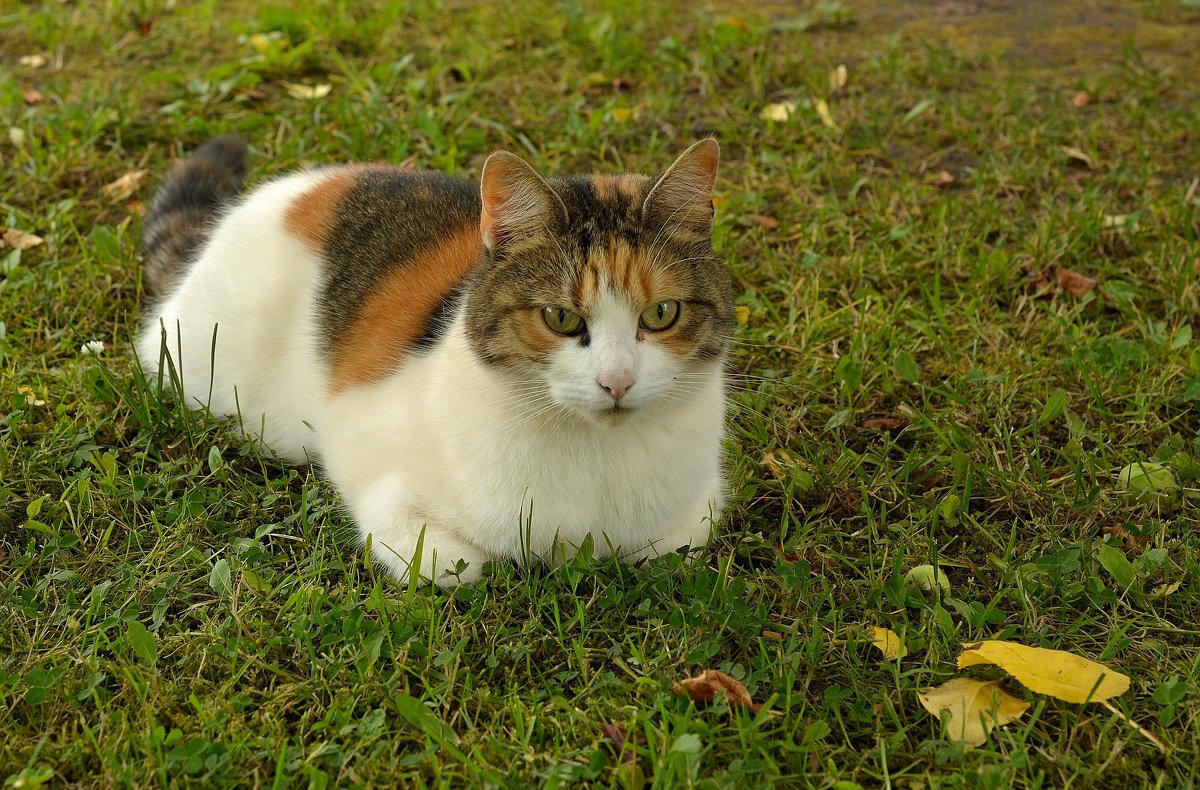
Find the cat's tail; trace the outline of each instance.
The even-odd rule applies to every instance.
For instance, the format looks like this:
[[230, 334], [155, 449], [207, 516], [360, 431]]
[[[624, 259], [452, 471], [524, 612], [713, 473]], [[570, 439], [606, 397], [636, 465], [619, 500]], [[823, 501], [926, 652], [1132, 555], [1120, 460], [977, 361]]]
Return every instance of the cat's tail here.
[[143, 225], [143, 279], [147, 292], [152, 295], [162, 295], [185, 273], [207, 238], [221, 209], [240, 194], [246, 175], [246, 144], [236, 137], [224, 135], [210, 139], [174, 168], [155, 195]]

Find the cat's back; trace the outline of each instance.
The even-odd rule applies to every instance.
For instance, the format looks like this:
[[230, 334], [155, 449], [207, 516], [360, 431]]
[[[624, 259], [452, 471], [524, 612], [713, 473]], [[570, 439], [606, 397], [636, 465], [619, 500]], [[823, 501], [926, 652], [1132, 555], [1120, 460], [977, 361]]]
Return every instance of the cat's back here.
[[481, 203], [474, 183], [441, 173], [376, 165], [354, 165], [325, 169], [318, 180], [290, 201], [283, 215], [283, 230], [302, 241], [319, 258], [321, 270], [314, 299], [314, 316], [319, 344], [331, 367], [331, 391], [378, 380], [396, 368], [407, 355], [437, 342], [452, 312], [462, 284], [483, 253], [479, 227]]
[[138, 345], [143, 365], [154, 371], [165, 343], [183, 376], [186, 394], [221, 415], [265, 415], [261, 437], [280, 454], [296, 460], [312, 455], [311, 429], [324, 398], [350, 387], [384, 378], [422, 347], [437, 343], [461, 283], [481, 257], [478, 193], [472, 182], [438, 173], [374, 164], [351, 164], [305, 170], [267, 181], [221, 213], [198, 255], [147, 313], [148, 322]]

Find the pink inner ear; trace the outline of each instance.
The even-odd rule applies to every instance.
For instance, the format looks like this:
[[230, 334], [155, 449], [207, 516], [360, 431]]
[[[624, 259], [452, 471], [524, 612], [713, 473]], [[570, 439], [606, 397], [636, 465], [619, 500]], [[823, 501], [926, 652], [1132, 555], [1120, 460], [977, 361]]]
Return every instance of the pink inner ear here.
[[486, 203], [484, 208], [481, 212], [480, 223], [480, 232], [484, 242], [490, 245], [495, 242], [490, 232], [494, 223], [494, 218], [487, 212]]
[[704, 172], [705, 179], [711, 189], [715, 182], [716, 170], [718, 165], [719, 153], [719, 147], [715, 144], [703, 145], [694, 153], [694, 162], [696, 166]]
[[480, 231], [485, 243], [494, 246], [497, 228], [494, 227], [499, 220], [502, 224], [506, 217], [506, 208], [512, 194], [511, 181], [514, 174], [514, 165], [510, 162], [494, 156], [486, 163], [481, 184], [481, 198], [482, 206], [480, 224]]

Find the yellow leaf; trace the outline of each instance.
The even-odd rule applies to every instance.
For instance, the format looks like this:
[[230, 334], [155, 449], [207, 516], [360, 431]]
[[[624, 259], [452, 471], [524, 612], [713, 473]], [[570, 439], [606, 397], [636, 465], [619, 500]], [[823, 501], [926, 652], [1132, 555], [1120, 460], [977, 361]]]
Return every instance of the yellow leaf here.
[[832, 129], [836, 130], [839, 128], [832, 116], [828, 103], [823, 99], [817, 99], [814, 104], [815, 109], [823, 124]]
[[1067, 146], [1060, 146], [1060, 150], [1070, 159], [1081, 163], [1090, 169], [1094, 168], [1095, 164], [1092, 157], [1077, 147]]
[[1182, 581], [1176, 581], [1171, 583], [1165, 583], [1157, 585], [1151, 592], [1148, 597], [1152, 599], [1161, 599], [1173, 594], [1181, 587]]
[[750, 314], [750, 310], [748, 306], [742, 305], [734, 306], [734, 314], [736, 323], [738, 327], [745, 327], [747, 326]]
[[885, 659], [890, 660], [897, 660], [908, 655], [907, 649], [900, 637], [894, 632], [886, 628], [875, 626], [868, 626], [874, 646], [880, 649]]
[[848, 72], [847, 67], [843, 64], [839, 64], [830, 74], [829, 82], [831, 91], [835, 93], [845, 88], [848, 80]]
[[1068, 652], [1027, 646], [1012, 642], [989, 640], [965, 646], [958, 660], [959, 668], [993, 663], [1005, 670], [1032, 691], [1074, 703], [1099, 702], [1124, 693], [1130, 687], [1130, 678], [1103, 665]]
[[17, 390], [19, 394], [24, 395], [27, 404], [33, 406], [38, 407], [46, 405], [46, 401], [38, 397], [37, 393], [30, 386], [19, 386]]
[[764, 107], [760, 113], [760, 117], [765, 120], [779, 122], [786, 122], [796, 110], [796, 102], [782, 102], [769, 104]]
[[26, 55], [19, 58], [19, 64], [33, 69], [37, 69], [44, 66], [48, 63], [48, 59], [44, 54], [38, 53]]
[[966, 678], [956, 678], [940, 686], [917, 694], [922, 706], [933, 715], [940, 717], [943, 712], [948, 712], [947, 735], [950, 739], [961, 740], [972, 746], [977, 746], [985, 742], [988, 734], [993, 727], [1003, 725], [1015, 720], [1024, 714], [1030, 705], [1004, 692], [997, 681], [987, 682]]
[[139, 189], [142, 181], [147, 174], [147, 170], [129, 171], [112, 182], [103, 187], [103, 192], [114, 202], [120, 202], [128, 199]]
[[288, 94], [293, 98], [305, 100], [313, 100], [322, 99], [330, 93], [332, 88], [331, 84], [319, 84], [311, 86], [302, 84], [285, 82], [284, 86]]
[[617, 107], [610, 110], [610, 116], [612, 120], [618, 123], [624, 123], [630, 120], [633, 116], [633, 112], [630, 108]]

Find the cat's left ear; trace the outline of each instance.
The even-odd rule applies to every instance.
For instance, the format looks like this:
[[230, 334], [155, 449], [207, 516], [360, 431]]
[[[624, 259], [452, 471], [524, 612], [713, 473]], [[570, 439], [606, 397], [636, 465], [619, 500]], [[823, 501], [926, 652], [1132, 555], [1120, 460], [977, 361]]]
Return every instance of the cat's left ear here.
[[480, 226], [484, 244], [492, 249], [513, 236], [552, 234], [567, 217], [566, 207], [543, 178], [523, 159], [512, 153], [501, 151], [491, 155], [484, 164], [481, 180], [482, 213]]
[[713, 217], [712, 191], [714, 187], [719, 157], [719, 147], [715, 138], [707, 138], [692, 144], [657, 180], [645, 199], [642, 210], [644, 223], [685, 228], [707, 235], [711, 233]]

